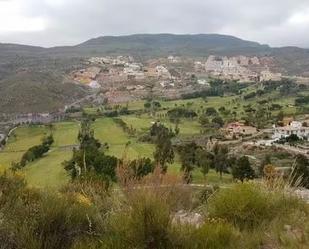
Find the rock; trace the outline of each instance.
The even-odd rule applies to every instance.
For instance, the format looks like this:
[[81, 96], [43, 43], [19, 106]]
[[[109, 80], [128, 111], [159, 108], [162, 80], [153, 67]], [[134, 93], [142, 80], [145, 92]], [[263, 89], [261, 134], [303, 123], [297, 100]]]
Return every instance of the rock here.
[[193, 213], [187, 212], [183, 210], [179, 210], [174, 216], [172, 220], [172, 224], [187, 224], [192, 225], [196, 227], [200, 227], [203, 224], [204, 220], [201, 214], [197, 213]]

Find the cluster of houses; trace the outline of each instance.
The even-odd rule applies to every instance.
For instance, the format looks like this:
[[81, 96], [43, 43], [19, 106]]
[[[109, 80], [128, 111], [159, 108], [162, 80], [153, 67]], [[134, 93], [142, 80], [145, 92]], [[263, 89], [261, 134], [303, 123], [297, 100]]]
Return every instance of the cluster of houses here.
[[[280, 73], [272, 73], [267, 65], [268, 62], [261, 61], [258, 57], [235, 56], [235, 57], [218, 56], [210, 55], [205, 63], [198, 61], [194, 63], [194, 67], [196, 71], [200, 72], [204, 71], [208, 74], [213, 77], [224, 79], [233, 80], [237, 80], [241, 82], [249, 82], [268, 81], [270, 80], [277, 81], [281, 80], [282, 76]], [[257, 70], [252, 70], [254, 68]]]
[[83, 69], [72, 72], [71, 76], [73, 80], [79, 83], [87, 85], [92, 88], [99, 88], [100, 86], [97, 81], [97, 77], [101, 71], [101, 68], [99, 67], [93, 66], [85, 69]]
[[[276, 141], [280, 139], [288, 137], [293, 134], [300, 138], [304, 140], [309, 141], [309, 127], [307, 126], [307, 122], [303, 122], [295, 121], [291, 120], [291, 121], [287, 123], [283, 126], [273, 126], [272, 135], [272, 142]], [[227, 139], [237, 139], [241, 137], [251, 136], [258, 133], [258, 129], [256, 127], [245, 125], [244, 123], [240, 122], [232, 122], [227, 125], [224, 129], [222, 129], [223, 133]]]
[[127, 63], [129, 63], [134, 62], [134, 61], [133, 57], [129, 56], [122, 56], [112, 57], [109, 56], [105, 57], [92, 57], [88, 59], [88, 63], [90, 64], [105, 65], [122, 66], [123, 66]]
[[237, 139], [241, 137], [251, 136], [257, 133], [258, 131], [256, 127], [245, 125], [244, 123], [240, 122], [233, 122], [231, 123], [230, 123], [223, 129], [223, 133], [226, 139]]
[[[89, 67], [75, 71], [70, 74], [70, 77], [76, 82], [87, 85], [92, 88], [110, 87], [110, 84], [121, 83], [132, 81], [138, 82], [149, 79], [157, 79], [159, 85], [160, 81], [174, 81], [177, 77], [171, 73], [165, 65], [160, 63], [162, 61], [158, 61], [154, 64], [150, 64], [145, 66], [141, 63], [134, 62], [133, 57], [119, 56], [114, 58], [112, 57], [93, 57], [87, 60]], [[180, 61], [179, 57], [169, 56], [166, 60], [171, 63], [176, 63]]]
[[309, 128], [306, 124], [306, 122], [303, 123], [298, 121], [291, 121], [290, 123], [286, 125], [281, 127], [279, 126], [274, 126], [274, 132], [272, 138], [275, 140], [277, 140], [288, 137], [292, 135], [295, 135], [300, 138], [305, 140], [309, 141]]

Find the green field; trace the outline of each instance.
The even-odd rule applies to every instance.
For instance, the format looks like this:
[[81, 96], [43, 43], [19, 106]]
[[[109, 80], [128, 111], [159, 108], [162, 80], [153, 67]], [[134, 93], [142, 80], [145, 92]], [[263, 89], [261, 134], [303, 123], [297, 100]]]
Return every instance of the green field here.
[[[121, 117], [128, 125], [133, 127], [134, 128], [139, 132], [147, 131], [158, 118], [153, 118], [148, 115], [143, 115], [139, 117], [137, 117], [133, 115], [128, 115], [130, 116], [123, 116]], [[199, 124], [197, 120], [181, 120], [179, 126], [180, 131], [180, 135], [188, 135], [199, 134], [201, 129], [201, 125]], [[165, 125], [167, 127], [173, 129], [175, 128], [175, 124], [171, 123], [168, 119], [159, 119], [161, 123]]]
[[[25, 168], [22, 172], [30, 185], [33, 186], [55, 188], [63, 186], [69, 179], [62, 165], [63, 161], [70, 159], [72, 154], [70, 145], [75, 145], [78, 143], [77, 138], [79, 127], [79, 123], [75, 122], [63, 122], [56, 123], [51, 126], [28, 126], [18, 127], [13, 133], [9, 139], [6, 147], [0, 154], [0, 163], [2, 171], [9, 168], [12, 162], [18, 162], [25, 151], [32, 146], [40, 144], [43, 137], [52, 132], [55, 140], [50, 151], [44, 157], [29, 164]], [[138, 142], [136, 137], [132, 137], [123, 131], [121, 127], [116, 124], [112, 118], [99, 118], [94, 122], [93, 127], [95, 133], [95, 137], [99, 139], [101, 143], [108, 143], [109, 147], [107, 153], [121, 158], [125, 156], [131, 159], [145, 157], [153, 158], [154, 145], [152, 144]], [[152, 118], [147, 116], [139, 118], [132, 116], [121, 117], [130, 125], [142, 132], [148, 130], [151, 125]], [[198, 133], [199, 131], [198, 123], [194, 122], [185, 121], [180, 124], [181, 134], [188, 135]], [[220, 182], [217, 174], [211, 171], [206, 180], [198, 169], [194, 173], [194, 183], [212, 182], [215, 183]], [[175, 174], [179, 174], [180, 170], [180, 163], [176, 156], [175, 163], [169, 166], [169, 172]], [[232, 181], [230, 177], [223, 177], [224, 183]], [[167, 121], [165, 124], [172, 127], [171, 123]]]
[[2, 171], [9, 168], [12, 162], [18, 162], [25, 151], [31, 147], [40, 144], [43, 137], [51, 133], [52, 131], [55, 141], [50, 152], [46, 154], [43, 158], [29, 164], [23, 171], [27, 180], [30, 185], [39, 186], [59, 187], [68, 180], [65, 172], [61, 164], [65, 160], [69, 159], [71, 155], [71, 149], [65, 146], [77, 144], [77, 136], [79, 128], [79, 124], [76, 122], [63, 122], [54, 124], [51, 128], [46, 126], [42, 126], [38, 125], [34, 126], [28, 126], [18, 127], [9, 138], [7, 145], [4, 150], [0, 154], [0, 163]]
[[[222, 117], [227, 121], [233, 117], [240, 119], [246, 115], [243, 107], [250, 104], [252, 108], [258, 108], [259, 104], [257, 103], [262, 100], [266, 100], [267, 104], [266, 105], [270, 106], [273, 104], [278, 104], [282, 106], [282, 110], [285, 115], [295, 115], [298, 111], [295, 105], [295, 100], [296, 96], [288, 96], [282, 97], [279, 90], [274, 90], [271, 92], [266, 93], [261, 96], [258, 96], [244, 100], [244, 96], [250, 93], [259, 90], [263, 90], [259, 84], [255, 84], [241, 90], [244, 92], [240, 95], [238, 95], [219, 97], [207, 97], [205, 100], [201, 98], [175, 100], [171, 101], [164, 100], [160, 100], [161, 108], [156, 114], [165, 113], [169, 109], [177, 107], [187, 107], [193, 110], [199, 114], [207, 108], [209, 107], [213, 107], [218, 110], [220, 107], [224, 107], [232, 112], [236, 112], [236, 116], [232, 115]], [[116, 109], [120, 106], [124, 107], [127, 106], [129, 110], [133, 111], [140, 110], [144, 110], [144, 105], [145, 101], [141, 100], [126, 103], [109, 106]], [[89, 114], [98, 114], [97, 111], [98, 107], [89, 107], [84, 109], [85, 112]], [[309, 91], [305, 90], [302, 93], [302, 95], [309, 95]], [[276, 116], [279, 111], [275, 110], [271, 113]], [[185, 130], [186, 125], [184, 125], [183, 132], [185, 134], [189, 132]], [[143, 125], [140, 121], [135, 126]], [[146, 119], [145, 122], [149, 122]], [[190, 129], [190, 134], [192, 131]], [[265, 104], [262, 105], [265, 107]], [[169, 125], [167, 121], [167, 125]]]

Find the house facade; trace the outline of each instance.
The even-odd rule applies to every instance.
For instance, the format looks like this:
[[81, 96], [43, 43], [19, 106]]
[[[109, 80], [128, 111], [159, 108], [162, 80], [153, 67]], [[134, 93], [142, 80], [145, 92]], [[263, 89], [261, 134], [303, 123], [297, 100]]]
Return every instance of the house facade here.
[[243, 136], [249, 136], [253, 135], [257, 133], [257, 128], [252, 126], [248, 126], [242, 123], [238, 122], [234, 122], [229, 124], [228, 124], [224, 130], [225, 136], [228, 138], [237, 138]]
[[278, 139], [285, 138], [293, 134], [298, 136], [298, 137], [309, 141], [309, 127], [304, 127], [302, 123], [297, 121], [292, 121], [289, 125], [282, 127], [274, 127], [273, 139]]

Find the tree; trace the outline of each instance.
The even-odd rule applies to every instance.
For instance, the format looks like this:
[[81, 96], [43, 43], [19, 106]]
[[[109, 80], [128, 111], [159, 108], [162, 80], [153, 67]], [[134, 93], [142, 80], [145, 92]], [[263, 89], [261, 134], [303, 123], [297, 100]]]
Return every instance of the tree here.
[[172, 144], [171, 139], [174, 135], [174, 133], [164, 126], [165, 125], [155, 123], [151, 128], [150, 133], [151, 138], [152, 136], [156, 147], [154, 154], [154, 158], [156, 163], [161, 167], [163, 173], [167, 172], [167, 163], [173, 163], [174, 159], [174, 153]]
[[215, 108], [211, 107], [208, 107], [205, 112], [205, 114], [209, 116], [213, 116], [218, 114]]
[[139, 158], [141, 159], [136, 159], [130, 162], [129, 165], [133, 171], [134, 172], [134, 176], [138, 179], [140, 179], [145, 176], [154, 171], [154, 164], [151, 160], [150, 158]]
[[184, 180], [187, 184], [191, 182], [192, 180], [192, 171], [193, 171], [195, 167], [197, 162], [196, 153], [198, 146], [193, 142], [188, 144], [187, 144], [180, 148], [179, 152], [181, 161], [182, 164], [181, 169], [184, 173]]
[[160, 107], [161, 109], [161, 106], [160, 102], [152, 100], [148, 100], [148, 101], [144, 103], [144, 107], [146, 110], [151, 112], [151, 115], [155, 115], [155, 113]]
[[220, 178], [222, 178], [223, 173], [227, 171], [227, 169], [229, 166], [228, 155], [229, 151], [227, 146], [223, 145], [219, 145], [218, 143], [214, 146], [213, 151], [213, 153], [212, 164], [216, 170], [220, 175]]
[[268, 115], [266, 111], [263, 107], [259, 106], [256, 112], [255, 117], [255, 122], [254, 122], [259, 129], [264, 128], [265, 124], [266, 124], [268, 119], [267, 115]]
[[212, 119], [212, 124], [214, 128], [219, 128], [223, 127], [224, 123], [223, 119], [219, 116], [217, 116]]
[[14, 163], [14, 165], [12, 168], [15, 170], [25, 167], [28, 162], [31, 162], [37, 159], [42, 157], [43, 155], [49, 151], [50, 147], [54, 141], [53, 137], [54, 136], [50, 135], [49, 136], [42, 139], [42, 143], [39, 145], [34, 146], [30, 148], [23, 154], [21, 159], [19, 163]]
[[210, 123], [208, 118], [206, 114], [202, 114], [199, 118], [199, 122], [203, 127], [204, 125], [204, 127], [209, 125], [209, 123]]
[[307, 157], [303, 155], [299, 154], [298, 156], [297, 154], [295, 161], [295, 165], [293, 169], [293, 181], [294, 185], [298, 180], [300, 184], [303, 187], [309, 188], [309, 161]]
[[271, 159], [271, 155], [268, 154], [267, 153], [261, 163], [260, 167], [259, 168], [259, 173], [262, 177], [264, 174], [264, 167], [267, 165], [271, 165], [272, 163]]
[[255, 173], [249, 161], [248, 157], [244, 156], [243, 156], [239, 158], [236, 163], [232, 168], [232, 174], [234, 179], [238, 179], [242, 181], [250, 179], [254, 179], [255, 175]]
[[105, 181], [107, 188], [111, 182], [116, 182], [116, 168], [118, 164], [118, 158], [104, 154], [104, 149], [108, 148], [108, 145], [101, 146], [101, 143], [94, 137], [94, 133], [91, 127], [91, 120], [86, 119], [81, 122], [81, 129], [78, 135], [78, 139], [80, 143], [79, 148], [74, 148], [72, 158], [68, 161], [63, 162], [63, 165], [70, 175], [72, 179], [76, 179], [82, 177], [86, 177], [95, 174]]
[[211, 161], [212, 155], [208, 152], [200, 148], [198, 148], [196, 154], [196, 159], [198, 167], [200, 168], [203, 175], [205, 177], [208, 173], [211, 166]]

